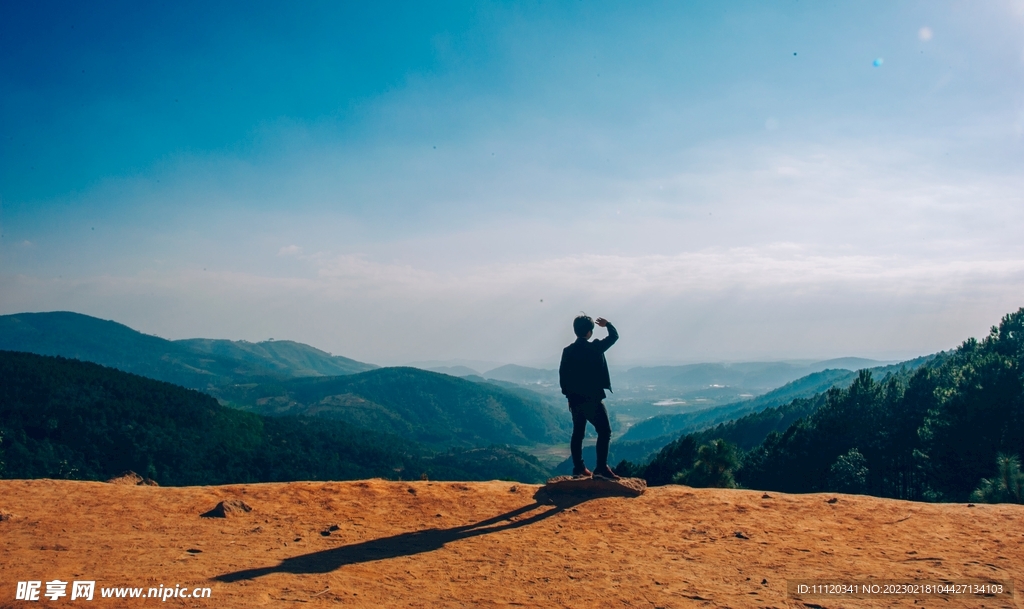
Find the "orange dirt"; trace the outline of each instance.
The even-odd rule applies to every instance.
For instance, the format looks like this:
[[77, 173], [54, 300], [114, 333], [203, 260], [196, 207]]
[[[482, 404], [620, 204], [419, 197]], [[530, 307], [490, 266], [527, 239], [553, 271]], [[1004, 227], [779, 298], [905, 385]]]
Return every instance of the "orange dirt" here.
[[[14, 600], [18, 580], [97, 580], [93, 602], [41, 599], [41, 605], [151, 607], [158, 599], [100, 599], [99, 586], [211, 587], [212, 599], [167, 599], [165, 606], [212, 607], [279, 606], [286, 602], [365, 607], [891, 607], [1021, 607], [1019, 597], [825, 599], [788, 596], [787, 579], [934, 580], [981, 578], [1024, 584], [1024, 506], [1004, 505], [924, 504], [848, 495], [797, 495], [670, 486], [650, 489], [640, 498], [599, 498], [576, 503], [538, 504], [533, 498], [539, 486], [497, 482], [479, 483], [358, 481], [293, 483], [173, 488], [46, 480], [0, 480], [0, 513], [13, 515], [0, 521], [0, 607], [29, 607], [37, 604]], [[200, 518], [220, 501], [242, 501], [253, 510], [228, 512], [228, 518]]]

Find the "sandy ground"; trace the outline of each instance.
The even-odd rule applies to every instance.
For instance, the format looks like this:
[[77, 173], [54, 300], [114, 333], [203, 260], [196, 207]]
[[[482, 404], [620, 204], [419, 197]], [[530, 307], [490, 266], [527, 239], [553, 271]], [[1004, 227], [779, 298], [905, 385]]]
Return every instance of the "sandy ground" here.
[[[602, 498], [539, 503], [533, 497], [540, 487], [503, 482], [459, 483], [362, 481], [167, 488], [46, 480], [0, 482], [0, 525], [0, 607], [26, 607], [35, 605], [241, 607], [295, 604], [370, 607], [891, 607], [1021, 607], [1019, 596], [836, 598], [795, 597], [787, 593], [787, 580], [950, 580], [976, 578], [1024, 584], [1024, 506], [1000, 505], [924, 504], [845, 495], [801, 495], [672, 487], [651, 488], [640, 498]], [[93, 602], [43, 599], [38, 603], [14, 600], [19, 580], [96, 580], [97, 590]], [[211, 587], [211, 599], [101, 599], [99, 586], [157, 587]], [[221, 519], [199, 517], [222, 500], [242, 500], [253, 511]]]

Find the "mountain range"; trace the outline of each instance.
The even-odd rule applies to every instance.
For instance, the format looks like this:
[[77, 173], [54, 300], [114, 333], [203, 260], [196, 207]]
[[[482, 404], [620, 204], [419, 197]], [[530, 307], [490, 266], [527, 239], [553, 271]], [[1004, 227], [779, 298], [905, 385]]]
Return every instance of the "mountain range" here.
[[371, 370], [377, 366], [330, 354], [305, 344], [289, 341], [256, 342], [204, 339], [169, 340], [139, 332], [122, 324], [72, 312], [49, 312], [45, 313], [23, 313], [0, 316], [0, 350], [28, 352], [87, 361], [194, 389], [209, 391], [224, 385], [303, 377], [345, 375]]
[[18, 351], [87, 361], [207, 393], [225, 405], [267, 416], [298, 416], [340, 420], [364, 429], [393, 435], [437, 449], [478, 447], [496, 444], [528, 445], [563, 441], [571, 424], [567, 413], [545, 397], [517, 385], [475, 377], [478, 382], [412, 368], [383, 368], [334, 355], [294, 341], [249, 342], [199, 338], [173, 341], [141, 333], [121, 324], [75, 313], [55, 312], [0, 316], [0, 350]]

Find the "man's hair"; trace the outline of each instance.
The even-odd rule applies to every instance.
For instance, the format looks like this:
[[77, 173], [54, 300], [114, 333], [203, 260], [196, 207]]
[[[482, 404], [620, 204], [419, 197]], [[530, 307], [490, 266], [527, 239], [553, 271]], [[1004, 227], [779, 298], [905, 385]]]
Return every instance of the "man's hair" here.
[[575, 318], [573, 322], [573, 328], [576, 336], [581, 338], [585, 336], [594, 329], [594, 323], [591, 317], [584, 314]]

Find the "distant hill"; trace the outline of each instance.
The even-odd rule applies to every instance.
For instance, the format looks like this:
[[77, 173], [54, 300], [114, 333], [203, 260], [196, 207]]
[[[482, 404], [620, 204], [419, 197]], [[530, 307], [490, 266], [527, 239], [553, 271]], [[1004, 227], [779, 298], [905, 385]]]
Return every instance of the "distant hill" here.
[[524, 445], [564, 441], [572, 426], [567, 412], [553, 407], [547, 399], [521, 388], [504, 388], [488, 382], [477, 382], [413, 368], [383, 368], [348, 376], [298, 379], [272, 384], [239, 385], [226, 390], [221, 397], [237, 407], [267, 415], [304, 415], [339, 419], [367, 428], [394, 434], [433, 446], [485, 446], [491, 444]]
[[522, 384], [552, 384], [557, 385], [559, 381], [558, 370], [553, 370], [533, 368], [513, 364], [509, 364], [485, 372], [482, 376], [485, 378]]
[[301, 480], [340, 480], [372, 477], [418, 479], [424, 474], [435, 480], [487, 480], [499, 478], [531, 482], [543, 481], [547, 473], [535, 458], [507, 447], [491, 447], [435, 453], [410, 440], [361, 428], [344, 422], [300, 417], [265, 417], [220, 406], [214, 398], [189, 389], [81, 361], [23, 353], [0, 351], [0, 477], [105, 480], [131, 469], [164, 485], [194, 485]]
[[270, 369], [283, 377], [334, 376], [359, 373], [378, 367], [340, 356], [335, 356], [305, 344], [287, 340], [267, 341], [256, 343], [218, 339], [185, 339], [171, 342], [185, 347], [191, 352], [228, 358], [233, 360], [251, 363], [252, 365]]
[[755, 412], [802, 397], [810, 396], [837, 385], [841, 386], [848, 385], [856, 377], [856, 373], [848, 370], [828, 370], [814, 373], [757, 397], [747, 400], [691, 412], [656, 416], [635, 424], [622, 436], [621, 441], [638, 441], [661, 437], [673, 438], [682, 433], [689, 433], [740, 417], [748, 413]]
[[423, 369], [430, 371], [457, 377], [478, 376], [479, 372], [471, 368], [464, 366], [438, 366], [440, 367], [425, 368]]
[[613, 387], [624, 389], [653, 388], [663, 390], [685, 391], [715, 386], [730, 387], [740, 389], [762, 391], [779, 387], [802, 377], [829, 369], [845, 369], [851, 371], [892, 363], [860, 358], [847, 357], [805, 364], [782, 362], [705, 363], [677, 366], [636, 367], [613, 376]]
[[[834, 387], [848, 387], [857, 377], [857, 372], [839, 369], [829, 369], [810, 374], [752, 399], [692, 412], [656, 416], [632, 426], [619, 440], [623, 442], [642, 441], [663, 437], [668, 440], [681, 434], [699, 431], [770, 407], [782, 405], [797, 399], [810, 397]], [[883, 375], [903, 370], [913, 370], [925, 364], [936, 356], [928, 355], [897, 364], [872, 368], [874, 374]]]
[[228, 384], [310, 376], [352, 374], [372, 369], [376, 366], [329, 354], [304, 344], [287, 341], [254, 342], [202, 339], [172, 341], [138, 332], [122, 324], [71, 312], [28, 313], [0, 316], [0, 350], [18, 351], [77, 359], [102, 365], [191, 388], [209, 391]]

